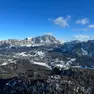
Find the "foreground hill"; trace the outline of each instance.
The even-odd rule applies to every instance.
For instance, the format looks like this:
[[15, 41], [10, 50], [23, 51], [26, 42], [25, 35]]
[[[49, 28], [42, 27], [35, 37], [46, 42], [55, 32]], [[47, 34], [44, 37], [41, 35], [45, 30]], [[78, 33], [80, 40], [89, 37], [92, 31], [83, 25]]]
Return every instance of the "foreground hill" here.
[[37, 94], [94, 94], [94, 70], [84, 69], [75, 68], [71, 68], [66, 70], [62, 68], [60, 71], [58, 68], [54, 68], [54, 69], [48, 72], [49, 71], [42, 71], [42, 74], [40, 70], [36, 72], [37, 71], [29, 70], [23, 74], [21, 74], [18, 76], [12, 78], [6, 79], [0, 79], [0, 94], [34, 94], [32, 93]]

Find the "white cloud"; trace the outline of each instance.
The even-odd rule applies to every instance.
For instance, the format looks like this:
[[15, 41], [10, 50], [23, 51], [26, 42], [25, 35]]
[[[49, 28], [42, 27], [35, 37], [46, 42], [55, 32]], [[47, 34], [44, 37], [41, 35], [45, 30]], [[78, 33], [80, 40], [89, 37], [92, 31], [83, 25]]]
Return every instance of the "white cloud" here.
[[77, 35], [73, 37], [78, 40], [82, 40], [89, 39], [91, 37], [87, 35]]
[[70, 20], [71, 16], [69, 14], [66, 18], [63, 17], [59, 17], [55, 19], [50, 19], [48, 20], [52, 20], [55, 24], [60, 26], [64, 28], [67, 27], [69, 27], [68, 21]]
[[83, 28], [81, 29], [74, 29], [71, 31], [88, 31], [88, 28]]
[[84, 25], [89, 23], [89, 19], [88, 18], [84, 18], [79, 20], [78, 21], [77, 19], [76, 24], [79, 24]]
[[64, 40], [60, 40], [61, 44], [67, 42]]
[[94, 24], [92, 24], [87, 27], [89, 28], [94, 28]]
[[42, 33], [45, 35], [52, 35], [52, 33], [50, 32], [46, 33]]

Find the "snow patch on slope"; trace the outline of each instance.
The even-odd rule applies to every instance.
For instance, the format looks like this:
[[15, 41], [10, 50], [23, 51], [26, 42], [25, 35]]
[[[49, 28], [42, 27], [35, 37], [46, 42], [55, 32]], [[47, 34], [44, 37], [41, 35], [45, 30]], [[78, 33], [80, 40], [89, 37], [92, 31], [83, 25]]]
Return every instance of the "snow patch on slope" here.
[[5, 62], [0, 65], [0, 66], [4, 66], [8, 64], [9, 63]]
[[88, 52], [86, 51], [82, 48], [81, 48], [83, 55], [88, 55]]
[[32, 64], [34, 64], [47, 67], [50, 69], [52, 68], [48, 65], [48, 64], [40, 62], [35, 62], [34, 60], [34, 63]]

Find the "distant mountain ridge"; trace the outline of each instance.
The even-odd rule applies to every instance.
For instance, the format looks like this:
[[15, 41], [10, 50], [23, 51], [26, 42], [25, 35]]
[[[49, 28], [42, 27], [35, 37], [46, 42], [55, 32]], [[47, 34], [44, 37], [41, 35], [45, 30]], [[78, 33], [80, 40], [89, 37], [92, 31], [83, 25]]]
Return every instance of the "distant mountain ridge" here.
[[57, 46], [59, 50], [60, 48], [61, 52], [65, 52], [65, 53], [67, 52], [71, 54], [75, 54], [81, 56], [85, 56], [94, 57], [94, 40], [82, 41], [76, 40], [68, 42], [63, 43], [63, 44], [53, 36], [51, 35], [44, 35], [42, 36], [35, 37], [33, 38], [31, 37], [23, 39], [24, 40], [12, 39], [4, 40], [0, 41], [0, 48], [9, 47], [22, 47], [26, 46], [24, 47], [40, 46], [45, 46], [43, 47], [47, 46], [56, 47], [53, 45], [60, 45], [58, 46]]
[[[86, 68], [90, 68], [94, 69], [94, 40], [89, 40], [84, 42], [80, 41], [77, 40], [63, 43], [63, 44], [58, 40], [54, 37], [50, 35], [42, 35], [44, 36], [40, 36], [33, 38], [30, 37], [23, 40], [19, 40], [13, 39], [8, 40], [0, 41], [0, 73], [5, 76], [11, 76], [9, 75], [14, 76], [14, 74], [15, 72], [17, 76], [19, 74], [17, 73], [23, 72], [21, 73], [28, 71], [26, 70], [30, 70], [34, 69], [38, 71], [39, 71], [39, 69], [47, 70], [51, 70], [52, 68], [57, 67], [67, 69], [71, 67]], [[13, 73], [11, 74], [11, 71]]]
[[4, 40], [0, 41], [0, 46], [35, 46], [33, 45], [38, 46], [48, 44], [60, 44], [60, 41], [58, 40], [54, 37], [50, 35], [42, 35], [44, 36], [40, 36], [32, 38], [31, 37], [27, 38], [26, 38], [23, 40], [12, 39]]
[[66, 42], [62, 44], [61, 42], [51, 35], [44, 35], [42, 36], [35, 37], [33, 38], [31, 37], [23, 39], [24, 40], [12, 39], [4, 40], [0, 41], [0, 48], [9, 47], [22, 47], [26, 46], [24, 47], [40, 46], [51, 46], [52, 44], [52, 47], [56, 47], [53, 45], [60, 45], [58, 46], [57, 46], [59, 50], [60, 48], [61, 52], [65, 52], [65, 53], [67, 52], [71, 54], [75, 54], [81, 56], [85, 56], [94, 57], [94, 40], [82, 41], [76, 40], [68, 42]]
[[61, 48], [63, 52], [68, 52], [76, 54], [80, 56], [86, 56], [86, 55], [90, 57], [94, 57], [94, 40], [89, 40], [85, 42], [83, 41], [84, 42], [78, 41], [73, 41], [64, 43], [62, 47]]

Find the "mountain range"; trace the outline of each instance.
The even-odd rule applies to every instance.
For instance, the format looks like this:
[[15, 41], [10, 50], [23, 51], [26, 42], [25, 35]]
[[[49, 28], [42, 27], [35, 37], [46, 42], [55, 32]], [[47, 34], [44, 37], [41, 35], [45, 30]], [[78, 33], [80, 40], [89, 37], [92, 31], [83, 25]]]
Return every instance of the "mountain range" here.
[[1, 47], [6, 46], [6, 47], [11, 46], [17, 46], [15, 47], [20, 46], [38, 46], [42, 45], [55, 44], [60, 44], [60, 41], [56, 40], [53, 36], [49, 35], [42, 35], [44, 36], [39, 36], [34, 38], [28, 37], [30, 38], [26, 38], [23, 40], [12, 39], [4, 40], [0, 41], [0, 45]]
[[36, 70], [40, 71], [38, 70], [42, 69], [46, 71], [46, 70], [50, 70], [54, 67], [62, 68], [67, 69], [71, 67], [82, 68], [86, 68], [93, 69], [94, 67], [94, 40], [90, 40], [83, 42], [77, 40], [63, 43], [63, 44], [58, 40], [54, 37], [50, 35], [42, 35], [44, 36], [40, 36], [33, 38], [27, 38], [23, 40], [19, 40], [15, 39], [4, 40], [0, 41], [0, 72], [2, 75], [2, 77], [7, 75], [9, 76], [13, 76], [18, 75], [18, 73], [26, 72], [28, 70], [32, 70], [30, 69]]

